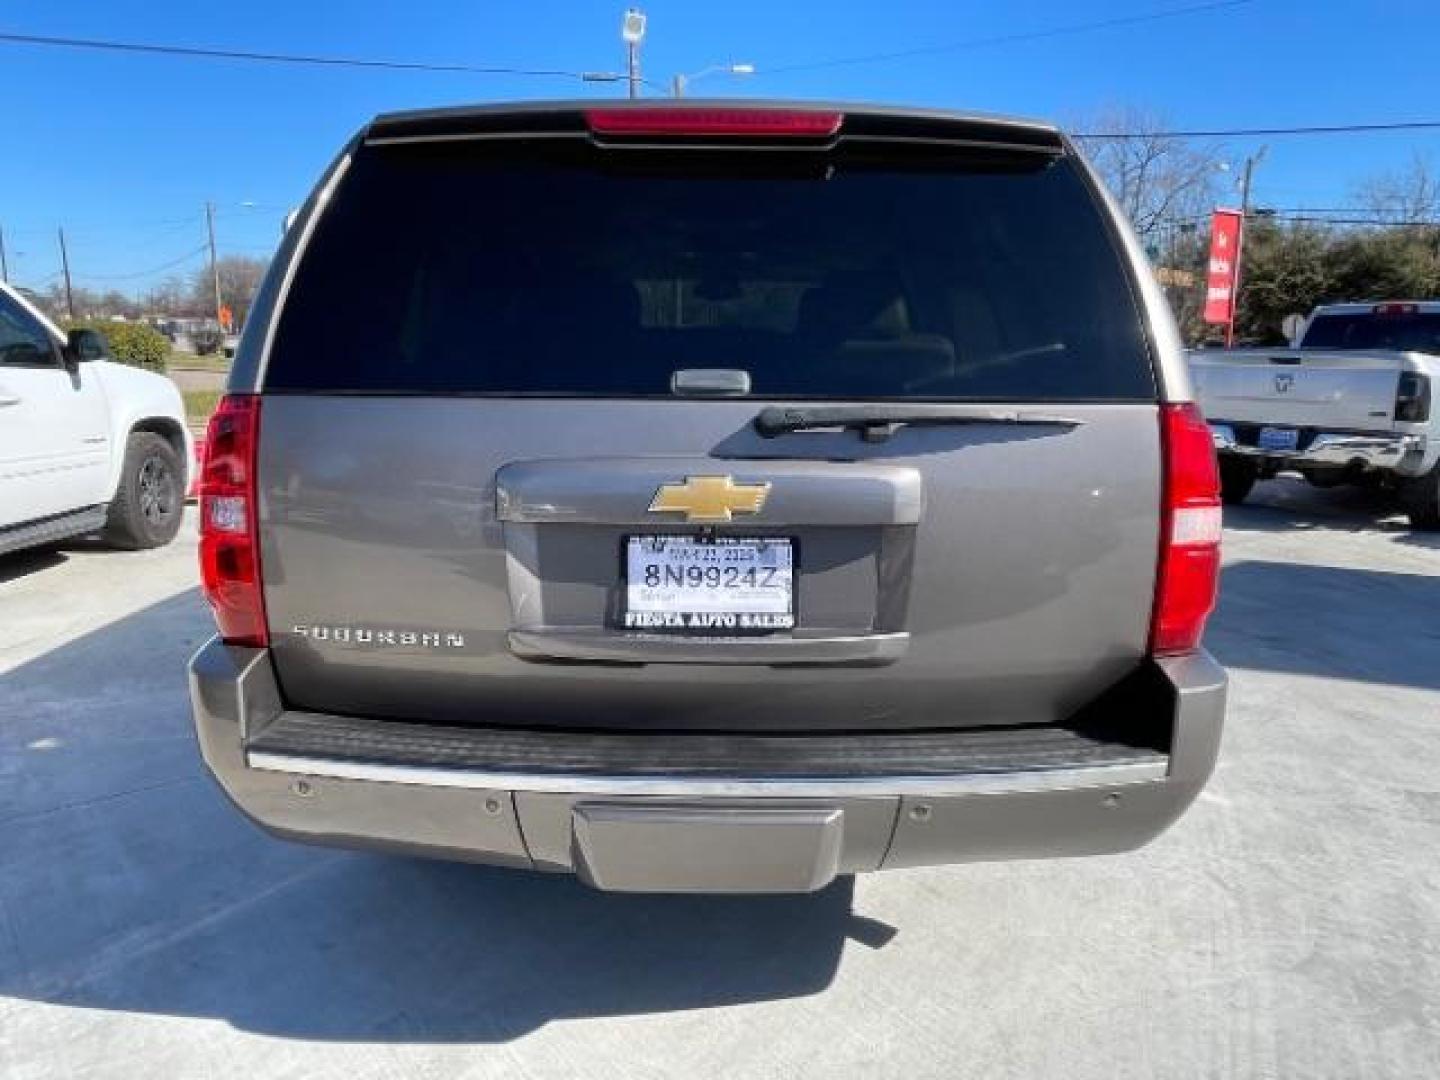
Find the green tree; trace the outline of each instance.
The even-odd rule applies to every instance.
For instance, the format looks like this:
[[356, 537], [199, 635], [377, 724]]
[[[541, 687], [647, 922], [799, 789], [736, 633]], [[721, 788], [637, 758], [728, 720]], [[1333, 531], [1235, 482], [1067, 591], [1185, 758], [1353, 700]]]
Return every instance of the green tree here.
[[1339, 295], [1349, 300], [1427, 298], [1440, 295], [1440, 260], [1436, 245], [1440, 240], [1440, 225], [1379, 228], [1346, 235], [1337, 240], [1332, 250]]
[[1280, 224], [1262, 217], [1251, 219], [1245, 239], [1241, 301], [1237, 316], [1237, 337], [1246, 340], [1277, 344], [1285, 342], [1282, 327], [1286, 315], [1309, 312], [1315, 305], [1344, 292], [1333, 255], [1335, 240], [1328, 230], [1309, 223]]

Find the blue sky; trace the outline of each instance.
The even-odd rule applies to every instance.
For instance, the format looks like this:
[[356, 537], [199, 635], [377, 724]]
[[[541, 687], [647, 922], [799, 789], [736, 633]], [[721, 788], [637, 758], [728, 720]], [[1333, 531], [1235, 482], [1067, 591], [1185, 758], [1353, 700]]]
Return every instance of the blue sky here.
[[[1440, 4], [1430, 0], [1254, 0], [1241, 6], [1130, 26], [808, 71], [769, 71], [834, 58], [966, 41], [1193, 6], [1198, 0], [1031, 0], [1025, 5], [933, 0], [684, 3], [652, 0], [643, 62], [646, 76], [659, 82], [725, 60], [752, 62], [759, 72], [746, 80], [712, 76], [693, 91], [727, 95], [876, 100], [1035, 115], [1068, 122], [1116, 104], [1156, 111], [1176, 128], [1275, 126], [1440, 118]], [[215, 201], [220, 250], [263, 255], [274, 247], [284, 209], [300, 202], [321, 168], [353, 130], [379, 111], [468, 101], [611, 95], [621, 89], [558, 79], [306, 68], [0, 45], [5, 81], [5, 168], [0, 170], [0, 213], [14, 281], [42, 285], [60, 267], [54, 229], [65, 224], [76, 283], [133, 292], [160, 278], [203, 266], [203, 203]], [[13, 0], [0, 7], [0, 31], [254, 50], [580, 70], [615, 69], [624, 63], [617, 30], [624, 2], [541, 0], [504, 4], [465, 0], [251, 1], [232, 7], [154, 0], [76, 0], [63, 4]], [[1403, 167], [1417, 152], [1440, 164], [1440, 134], [1395, 134], [1231, 141], [1231, 158], [1271, 144], [1255, 185], [1257, 203], [1285, 207], [1348, 206], [1359, 181], [1379, 171]]]

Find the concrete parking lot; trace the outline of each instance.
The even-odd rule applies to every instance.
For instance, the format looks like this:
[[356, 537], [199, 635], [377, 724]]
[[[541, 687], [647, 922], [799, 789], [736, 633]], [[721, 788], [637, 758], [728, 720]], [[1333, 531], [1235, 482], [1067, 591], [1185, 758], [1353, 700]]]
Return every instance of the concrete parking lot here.
[[1440, 539], [1412, 533], [1370, 496], [1284, 480], [1259, 486], [1252, 505], [1229, 514], [1223, 602], [1207, 641], [1233, 674], [1230, 720], [1217, 777], [1195, 808], [1158, 842], [1136, 854], [1080, 861], [971, 866], [870, 876], [801, 898], [638, 898], [592, 893], [570, 879], [293, 847], [263, 836], [237, 816], [203, 772], [191, 735], [184, 685], [184, 659], [211, 631], [194, 586], [193, 528], [168, 550], [128, 555], [85, 546], [0, 559], [0, 1076], [415, 1077], [668, 1076], [1141, 1077], [1432, 1077], [1440, 1075]]

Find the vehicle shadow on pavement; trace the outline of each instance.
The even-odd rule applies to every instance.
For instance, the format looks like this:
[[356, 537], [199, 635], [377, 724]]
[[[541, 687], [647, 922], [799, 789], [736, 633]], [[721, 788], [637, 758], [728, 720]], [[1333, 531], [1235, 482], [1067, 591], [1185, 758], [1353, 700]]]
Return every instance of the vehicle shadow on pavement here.
[[1315, 530], [1356, 533], [1378, 532], [1399, 543], [1440, 550], [1440, 534], [1413, 529], [1393, 493], [1351, 485], [1322, 490], [1294, 477], [1283, 476], [1277, 479], [1260, 483], [1244, 505], [1226, 507], [1224, 513], [1226, 527], [1245, 532], [1303, 532]]
[[66, 558], [64, 554], [53, 548], [41, 548], [0, 555], [0, 585], [50, 569], [63, 563]]
[[1276, 671], [1440, 690], [1440, 576], [1259, 560], [1244, 560], [1223, 567], [1219, 607], [1209, 624], [1205, 644], [1224, 666], [1238, 668]]
[[[63, 1006], [174, 1016], [216, 1017], [244, 1030], [290, 1038], [372, 1041], [484, 1042], [510, 1040], [559, 1019], [686, 1010], [815, 994], [832, 982], [847, 938], [882, 946], [893, 929], [852, 914], [854, 879], [842, 879], [817, 895], [793, 897], [662, 897], [601, 894], [568, 877], [300, 847], [269, 838], [244, 821], [205, 774], [190, 729], [183, 668], [189, 652], [210, 632], [208, 614], [189, 590], [92, 632], [0, 677], [0, 995]], [[58, 1036], [64, 1025], [36, 1025], [26, 1044]]]

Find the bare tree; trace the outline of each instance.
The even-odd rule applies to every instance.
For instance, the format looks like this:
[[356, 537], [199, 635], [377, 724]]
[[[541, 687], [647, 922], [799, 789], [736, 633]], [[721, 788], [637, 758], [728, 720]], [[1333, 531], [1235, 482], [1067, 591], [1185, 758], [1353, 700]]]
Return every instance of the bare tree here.
[[1417, 153], [1406, 168], [1379, 174], [1360, 184], [1354, 191], [1359, 204], [1376, 215], [1377, 221], [1391, 224], [1440, 223], [1440, 177], [1429, 158]]
[[[142, 305], [134, 298], [116, 289], [111, 289], [102, 293], [87, 287], [77, 285], [71, 290], [75, 320], [106, 320], [114, 318], [134, 319], [142, 313]], [[69, 311], [63, 284], [53, 283], [35, 295], [35, 299], [44, 310], [53, 317], [62, 320], [69, 320]]]
[[1222, 143], [1199, 143], [1167, 134], [1168, 123], [1158, 114], [1130, 107], [1113, 107], [1069, 125], [1082, 152], [1089, 159], [1132, 224], [1148, 254], [1160, 265], [1162, 282], [1182, 331], [1188, 340], [1199, 340], [1206, 330], [1200, 318], [1204, 294], [1204, 266], [1209, 214], [1221, 196], [1222, 162], [1227, 154]]
[[150, 313], [174, 317], [196, 314], [189, 293], [189, 289], [184, 279], [178, 276], [170, 276], [151, 288], [146, 295], [146, 306]]
[[1071, 125], [1079, 134], [1076, 139], [1147, 246], [1153, 249], [1173, 240], [1172, 231], [1181, 223], [1196, 222], [1214, 207], [1217, 195], [1218, 163], [1224, 156], [1220, 144], [1199, 144], [1166, 134], [1167, 125], [1159, 115], [1133, 108], [1112, 108]]
[[96, 299], [97, 307], [93, 317], [110, 318], [119, 316], [128, 319], [136, 318], [140, 313], [140, 306], [134, 298], [116, 289], [110, 289]]
[[72, 288], [68, 303], [64, 284], [55, 281], [36, 294], [39, 304], [44, 311], [58, 321], [68, 321], [72, 304], [75, 319], [82, 320], [104, 317], [103, 307], [100, 296], [88, 288], [77, 285]]
[[[266, 260], [237, 255], [227, 255], [217, 261], [221, 300], [233, 312], [238, 324], [243, 324], [268, 264]], [[214, 310], [214, 287], [208, 264], [194, 273], [191, 278], [190, 301], [199, 310], [211, 315]]]

